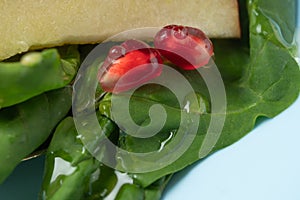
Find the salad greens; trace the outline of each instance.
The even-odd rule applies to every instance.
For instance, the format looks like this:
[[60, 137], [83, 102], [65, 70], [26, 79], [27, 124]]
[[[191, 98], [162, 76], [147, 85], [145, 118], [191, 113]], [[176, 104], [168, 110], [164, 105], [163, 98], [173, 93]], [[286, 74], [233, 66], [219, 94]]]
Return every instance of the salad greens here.
[[79, 54], [75, 46], [70, 46], [57, 49], [50, 49], [39, 52], [34, 52], [26, 54], [19, 62], [6, 62], [0, 63], [0, 108], [10, 106], [24, 101], [42, 93], [51, 90], [61, 88], [69, 84], [76, 74], [77, 68], [79, 65]]
[[58, 122], [67, 114], [71, 106], [71, 88], [64, 88], [44, 93], [29, 100], [11, 107], [8, 107], [1, 110], [0, 115], [0, 169], [0, 184], [8, 176], [21, 160], [32, 152], [44, 142], [49, 136]]
[[[197, 110], [191, 105], [191, 111], [200, 115], [201, 120], [197, 134], [193, 142], [186, 152], [178, 160], [163, 168], [155, 171], [144, 173], [129, 173], [119, 172], [102, 164], [89, 153], [82, 143], [75, 127], [74, 120], [68, 113], [71, 107], [71, 89], [67, 85], [71, 84], [79, 63], [79, 51], [82, 61], [85, 54], [80, 46], [78, 52], [75, 46], [70, 46], [57, 51], [52, 49], [46, 50], [41, 53], [29, 54], [38, 60], [26, 62], [28, 66], [24, 66], [24, 61], [14, 63], [0, 62], [0, 163], [6, 163], [0, 165], [0, 184], [4, 180], [18, 163], [46, 140], [51, 133], [55, 130], [46, 154], [45, 172], [40, 199], [104, 199], [110, 197], [117, 199], [159, 199], [172, 174], [203, 158], [198, 154], [206, 133], [211, 118], [209, 93], [204, 81], [198, 74], [191, 71], [180, 71], [191, 84], [197, 95], [201, 110]], [[294, 58], [296, 47], [294, 39], [296, 8], [296, 0], [251, 0], [245, 1], [239, 0], [241, 17], [242, 33], [242, 39], [213, 39], [215, 53], [214, 60], [220, 71], [225, 85], [227, 100], [226, 120], [220, 138], [211, 153], [227, 146], [235, 142], [253, 129], [258, 118], [262, 117], [271, 118], [277, 115], [293, 103], [299, 95], [300, 83], [300, 74], [299, 67]], [[156, 85], [146, 85], [135, 91], [130, 101], [130, 112], [135, 122], [140, 126], [149, 123], [148, 109], [154, 104], [159, 103], [167, 110], [168, 116], [165, 126], [160, 132], [151, 138], [143, 139], [136, 138], [127, 134], [119, 129], [110, 113], [111, 105], [111, 95], [107, 94], [97, 101], [97, 115], [99, 123], [110, 140], [124, 149], [135, 152], [144, 152], [158, 150], [165, 139], [176, 137], [176, 131], [179, 125], [181, 109], [173, 94], [163, 87]], [[116, 100], [122, 100], [126, 96], [119, 95]], [[116, 158], [116, 165], [120, 164]], [[33, 80], [30, 85], [28, 80]], [[100, 88], [99, 94], [103, 93]]]
[[[122, 173], [116, 171], [104, 165], [87, 152], [78, 135], [74, 123], [73, 118], [68, 117], [60, 123], [55, 132], [48, 150], [45, 167], [46, 166], [43, 185], [43, 190], [41, 194], [41, 199], [71, 199], [75, 200], [86, 199], [101, 199], [108, 195], [112, 191], [118, 181], [118, 177], [122, 176]], [[123, 177], [127, 177], [128, 183], [124, 182], [117, 195], [116, 199], [145, 199], [158, 199], [156, 198], [160, 194], [170, 176], [165, 177], [161, 179], [145, 189], [136, 184], [133, 184], [132, 178], [124, 174]], [[118, 130], [117, 126], [110, 120], [102, 116], [99, 116], [99, 125], [104, 128], [107, 135], [116, 134]], [[62, 165], [65, 169], [61, 169]]]

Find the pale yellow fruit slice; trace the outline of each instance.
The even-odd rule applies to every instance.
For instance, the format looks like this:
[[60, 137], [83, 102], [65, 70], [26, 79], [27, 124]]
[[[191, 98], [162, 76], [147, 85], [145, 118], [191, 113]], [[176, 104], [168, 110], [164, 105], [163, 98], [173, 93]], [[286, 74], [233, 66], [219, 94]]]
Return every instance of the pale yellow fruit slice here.
[[100, 42], [115, 34], [129, 29], [145, 27], [161, 27], [168, 24], [178, 24], [191, 26], [199, 28], [205, 32], [210, 37], [240, 37], [238, 5], [236, 0], [117, 0], [27, 0], [0, 0], [0, 61], [16, 54], [28, 51], [30, 49], [55, 46], [66, 44], [74, 44], [93, 43]]

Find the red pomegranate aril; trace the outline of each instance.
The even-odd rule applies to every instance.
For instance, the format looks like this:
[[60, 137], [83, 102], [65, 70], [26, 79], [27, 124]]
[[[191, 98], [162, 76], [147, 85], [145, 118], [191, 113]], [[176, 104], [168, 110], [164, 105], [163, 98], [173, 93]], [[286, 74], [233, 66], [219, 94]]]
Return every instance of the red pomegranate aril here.
[[154, 40], [154, 45], [163, 57], [179, 67], [185, 70], [192, 70], [198, 68], [207, 64], [213, 54], [213, 44], [205, 34], [200, 30], [196, 28], [186, 26], [172, 25], [166, 26], [157, 33]]
[[141, 85], [146, 82], [160, 75], [162, 71], [162, 60], [158, 51], [152, 48], [145, 43], [137, 40], [127, 40], [119, 46], [115, 46], [110, 49], [109, 53], [104, 62], [100, 68], [98, 74], [98, 79], [101, 86], [104, 91], [115, 93], [126, 91]]

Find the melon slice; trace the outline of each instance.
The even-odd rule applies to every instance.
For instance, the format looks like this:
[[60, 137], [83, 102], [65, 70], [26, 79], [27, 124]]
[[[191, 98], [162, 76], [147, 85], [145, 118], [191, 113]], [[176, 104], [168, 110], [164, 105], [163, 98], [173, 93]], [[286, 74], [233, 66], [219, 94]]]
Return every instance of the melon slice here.
[[202, 30], [210, 37], [240, 37], [238, 5], [236, 0], [153, 0], [149, 1], [145, 0], [90, 0], [86, 1], [78, 0], [16, 0], [12, 1], [0, 0], [0, 19], [1, 23], [0, 30], [0, 60], [7, 58], [19, 53], [25, 52], [31, 49], [56, 46], [66, 44], [74, 44], [95, 43], [100, 42], [115, 34], [129, 29], [145, 27], [161, 27], [168, 24], [179, 24], [196, 27]]

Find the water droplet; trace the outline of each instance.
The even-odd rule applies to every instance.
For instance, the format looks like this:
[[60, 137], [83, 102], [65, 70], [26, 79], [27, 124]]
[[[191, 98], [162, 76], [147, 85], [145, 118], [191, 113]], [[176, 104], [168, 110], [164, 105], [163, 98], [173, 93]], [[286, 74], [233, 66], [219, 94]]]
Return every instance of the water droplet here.
[[108, 191], [106, 188], [101, 192], [100, 196], [102, 196], [100, 197], [106, 196], [106, 195]]
[[158, 151], [158, 152], [162, 151], [165, 146], [172, 138], [174, 134], [175, 133], [171, 131], [169, 137], [160, 143], [160, 147]]
[[186, 103], [184, 107], [184, 110], [188, 113], [190, 113], [190, 101], [186, 101]]
[[75, 137], [78, 139], [82, 139], [83, 136], [80, 134], [79, 134]]
[[115, 171], [115, 173], [117, 177], [117, 182], [115, 186], [108, 196], [105, 197], [104, 200], [110, 200], [115, 199], [116, 196], [122, 186], [127, 183], [131, 184], [133, 183], [133, 179], [126, 173], [122, 173], [118, 171]]
[[85, 147], [82, 147], [82, 149], [81, 153], [84, 154], [86, 150]]
[[125, 55], [126, 53], [126, 51], [124, 47], [120, 46], [115, 46], [111, 48], [109, 52], [109, 56], [112, 60], [116, 60], [121, 57]]
[[[66, 175], [64, 176], [71, 175], [76, 169], [76, 167], [72, 167], [70, 162], [67, 161], [59, 157], [56, 157], [54, 160], [54, 166], [52, 176], [50, 180], [50, 183], [54, 182], [60, 175]], [[61, 185], [62, 183], [62, 178], [60, 181]]]
[[261, 24], [257, 24], [256, 29], [256, 31], [259, 35], [262, 31], [262, 27]]

